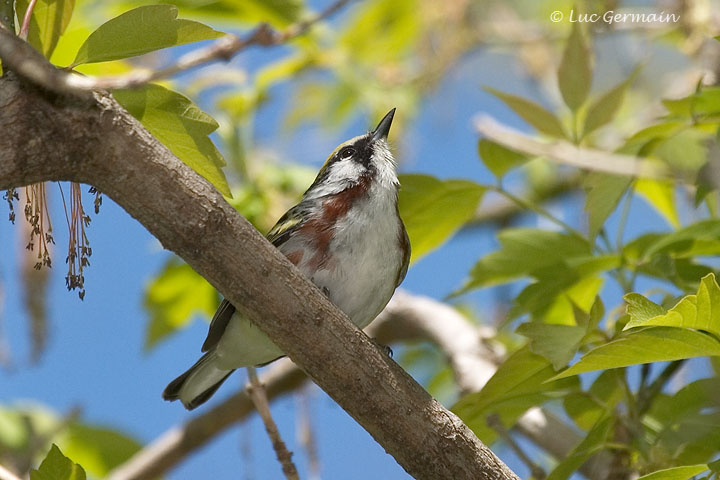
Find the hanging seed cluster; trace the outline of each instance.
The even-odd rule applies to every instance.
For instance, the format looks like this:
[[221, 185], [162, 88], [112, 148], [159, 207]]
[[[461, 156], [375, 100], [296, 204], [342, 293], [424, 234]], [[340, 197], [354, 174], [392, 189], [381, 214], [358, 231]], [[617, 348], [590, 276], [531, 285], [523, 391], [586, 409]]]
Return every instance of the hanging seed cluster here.
[[68, 266], [68, 272], [65, 278], [67, 290], [73, 290], [77, 289], [80, 299], [84, 299], [85, 294], [84, 281], [84, 268], [90, 265], [89, 258], [92, 254], [92, 250], [89, 245], [89, 241], [85, 229], [90, 226], [91, 218], [85, 212], [82, 203], [82, 196], [80, 184], [72, 182], [70, 188], [70, 212], [68, 218], [67, 205], [63, 196], [63, 201], [65, 208], [69, 231], [68, 254], [66, 258], [66, 263]]
[[51, 267], [51, 258], [49, 249], [49, 245], [55, 243], [52, 233], [52, 225], [48, 210], [45, 183], [40, 183], [25, 187], [26, 201], [24, 212], [26, 220], [31, 225], [29, 242], [26, 246], [26, 250], [37, 252], [36, 261], [34, 268], [39, 269], [44, 266]]
[[[68, 290], [78, 290], [79, 299], [84, 299], [85, 294], [84, 281], [84, 269], [90, 265], [89, 257], [93, 254], [86, 231], [91, 222], [90, 216], [85, 213], [82, 203], [81, 185], [77, 183], [70, 183], [69, 206], [61, 184], [57, 183], [60, 191], [69, 233], [67, 261], [68, 271], [65, 280]], [[30, 236], [26, 249], [32, 252], [37, 252], [36, 262], [34, 268], [39, 270], [43, 267], [52, 267], [52, 263], [49, 244], [55, 244], [47, 202], [46, 185], [41, 183], [25, 187], [26, 202], [24, 208], [24, 216], [30, 227]], [[16, 188], [6, 190], [2, 198], [7, 202], [9, 211], [9, 220], [15, 224], [16, 216], [14, 201], [20, 199]], [[92, 186], [88, 192], [94, 196], [94, 213], [99, 213], [102, 202], [102, 194]]]
[[15, 188], [12, 188], [7, 190], [3, 196], [3, 200], [7, 201], [8, 205], [9, 213], [9, 219], [11, 223], [15, 224], [16, 215], [14, 209], [14, 200], [19, 200], [19, 196]]

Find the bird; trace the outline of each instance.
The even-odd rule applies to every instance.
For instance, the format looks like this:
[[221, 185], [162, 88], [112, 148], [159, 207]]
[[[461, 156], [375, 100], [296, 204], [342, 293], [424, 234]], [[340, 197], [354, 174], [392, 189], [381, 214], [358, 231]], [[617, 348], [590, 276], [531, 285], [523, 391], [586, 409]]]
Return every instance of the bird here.
[[[392, 108], [373, 130], [344, 142], [333, 151], [297, 205], [289, 209], [265, 237], [282, 253], [361, 329], [368, 325], [384, 308], [407, 273], [411, 249], [407, 231], [399, 213], [398, 204], [399, 181], [397, 175], [397, 165], [388, 145], [388, 136], [395, 112]], [[170, 401], [180, 400], [186, 409], [191, 410], [206, 402], [236, 368], [265, 365], [285, 355], [252, 321], [240, 313], [231, 303], [223, 299], [211, 321], [208, 334], [201, 350], [204, 354], [192, 367], [172, 381], [163, 392], [163, 399]]]

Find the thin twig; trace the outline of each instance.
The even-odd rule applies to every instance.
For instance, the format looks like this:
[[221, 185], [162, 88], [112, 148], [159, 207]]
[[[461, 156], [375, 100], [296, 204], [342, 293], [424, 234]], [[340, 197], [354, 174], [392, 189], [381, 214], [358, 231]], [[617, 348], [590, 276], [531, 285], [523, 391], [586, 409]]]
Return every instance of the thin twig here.
[[488, 426], [498, 433], [498, 434], [520, 459], [524, 463], [528, 466], [534, 479], [539, 480], [544, 480], [547, 476], [544, 470], [538, 465], [523, 451], [504, 426], [497, 414], [491, 414], [487, 419]]
[[510, 149], [524, 154], [546, 158], [554, 162], [574, 167], [620, 175], [659, 179], [672, 178], [670, 170], [659, 163], [633, 156], [580, 147], [569, 142], [557, 139], [550, 142], [543, 142], [507, 127], [488, 116], [481, 116], [474, 120], [475, 129], [482, 135]]
[[267, 24], [261, 24], [245, 37], [240, 37], [236, 35], [228, 35], [216, 41], [208, 47], [192, 51], [181, 57], [175, 64], [160, 70], [135, 70], [123, 75], [102, 77], [72, 75], [67, 78], [68, 84], [74, 88], [82, 90], [106, 90], [132, 88], [136, 88], [151, 82], [171, 77], [177, 74], [218, 60], [229, 60], [239, 52], [253, 45], [257, 45], [265, 47], [279, 45], [284, 43], [307, 32], [314, 24], [327, 18], [353, 0], [339, 0], [318, 14], [309, 19], [297, 23], [280, 32], [276, 31]]
[[18, 36], [22, 39], [26, 41], [28, 37], [30, 20], [37, 0], [30, 0], [24, 16], [23, 22]]
[[264, 388], [257, 375], [256, 369], [252, 366], [247, 368], [250, 385], [248, 387], [249, 394], [264, 424], [266, 430], [270, 438], [277, 457], [282, 466], [283, 473], [288, 480], [299, 480], [299, 476], [296, 468], [292, 460], [292, 452], [288, 451], [286, 446], [279, 433], [277, 426], [274, 421], [270, 411], [268, 399]]

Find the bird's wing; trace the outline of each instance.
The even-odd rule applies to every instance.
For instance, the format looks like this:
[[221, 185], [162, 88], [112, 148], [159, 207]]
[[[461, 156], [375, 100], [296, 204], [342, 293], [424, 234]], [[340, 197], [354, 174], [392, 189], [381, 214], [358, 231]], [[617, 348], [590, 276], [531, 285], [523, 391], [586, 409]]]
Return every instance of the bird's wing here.
[[305, 224], [309, 218], [311, 212], [309, 207], [303, 201], [289, 210], [281, 217], [273, 228], [269, 232], [266, 237], [274, 246], [278, 248], [288, 240], [300, 228]]
[[396, 288], [401, 284], [404, 279], [406, 275], [408, 270], [411, 253], [411, 247], [407, 231], [403, 224], [401, 227], [401, 239], [403, 251], [404, 251], [403, 262], [396, 281]]
[[[292, 208], [287, 212], [283, 216], [271, 230], [267, 235], [267, 239], [276, 247], [278, 248], [290, 238], [295, 231], [307, 221], [310, 212], [308, 208], [301, 203]], [[216, 346], [223, 334], [232, 316], [237, 309], [224, 298], [212, 319], [207, 337], [202, 346], [202, 352], [206, 352]]]
[[223, 300], [215, 313], [210, 324], [208, 335], [202, 346], [201, 352], [206, 352], [216, 346], [225, 330], [230, 319], [235, 311], [235, 307], [225, 299]]

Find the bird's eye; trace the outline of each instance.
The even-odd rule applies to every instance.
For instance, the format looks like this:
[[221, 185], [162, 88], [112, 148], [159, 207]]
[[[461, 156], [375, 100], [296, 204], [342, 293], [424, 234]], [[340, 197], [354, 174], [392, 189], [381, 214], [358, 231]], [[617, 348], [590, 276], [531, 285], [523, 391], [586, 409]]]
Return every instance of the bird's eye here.
[[339, 155], [338, 155], [340, 159], [348, 159], [352, 157], [356, 154], [356, 149], [353, 147], [344, 147], [344, 148], [340, 150]]

